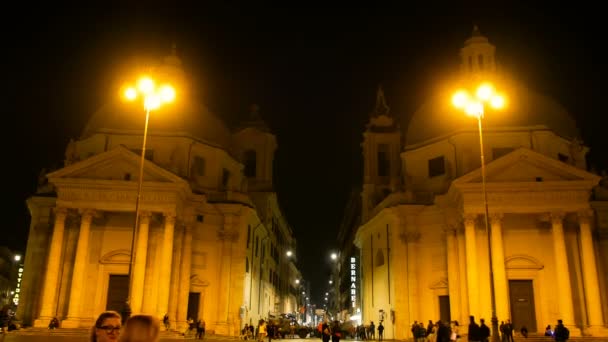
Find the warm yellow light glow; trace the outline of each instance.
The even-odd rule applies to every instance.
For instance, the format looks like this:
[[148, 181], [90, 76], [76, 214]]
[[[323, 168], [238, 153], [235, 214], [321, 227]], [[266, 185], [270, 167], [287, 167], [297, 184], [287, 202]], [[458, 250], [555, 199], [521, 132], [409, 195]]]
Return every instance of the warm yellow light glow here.
[[161, 104], [161, 97], [156, 94], [152, 94], [145, 97], [144, 105], [145, 109], [150, 110], [154, 110], [159, 108]]
[[476, 92], [476, 95], [479, 100], [486, 101], [490, 100], [494, 93], [494, 87], [489, 83], [482, 83], [478, 88]]
[[147, 95], [152, 93], [154, 91], [155, 85], [154, 81], [150, 78], [146, 76], [143, 77], [139, 79], [137, 87], [140, 92]]
[[501, 109], [505, 107], [505, 99], [502, 95], [496, 94], [490, 99], [490, 105], [495, 109]]
[[160, 97], [162, 101], [162, 102], [167, 103], [172, 102], [175, 98], [175, 91], [173, 87], [169, 85], [163, 85], [159, 90]]
[[130, 101], [132, 101], [136, 99], [137, 97], [137, 91], [136, 89], [132, 87], [127, 87], [124, 93], [125, 98]]
[[468, 102], [465, 108], [465, 113], [470, 116], [479, 117], [483, 116], [483, 104], [480, 102], [474, 101]]
[[470, 97], [467, 91], [465, 90], [459, 90], [454, 94], [452, 98], [452, 102], [455, 107], [460, 109], [465, 108], [466, 105], [469, 101], [469, 97]]

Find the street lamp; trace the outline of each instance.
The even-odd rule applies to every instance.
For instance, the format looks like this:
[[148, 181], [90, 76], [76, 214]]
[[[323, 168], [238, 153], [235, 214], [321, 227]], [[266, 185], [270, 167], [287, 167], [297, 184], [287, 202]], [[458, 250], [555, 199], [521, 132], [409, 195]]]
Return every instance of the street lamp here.
[[[175, 98], [175, 90], [170, 84], [164, 84], [158, 87], [155, 80], [148, 76], [142, 76], [137, 82], [135, 86], [127, 86], [124, 90], [124, 98], [129, 101], [134, 101], [141, 98], [144, 109], [146, 113], [140, 162], [140, 166], [135, 211], [135, 222], [131, 244], [131, 252], [128, 273], [130, 284], [132, 284], [132, 274], [135, 251], [135, 244], [139, 223], [139, 214], [143, 181], [143, 174], [147, 135], [150, 111], [160, 108], [162, 104], [172, 102]], [[132, 293], [130, 285], [127, 302], [130, 306]]]
[[21, 255], [17, 254], [18, 255], [14, 255], [14, 261], [18, 262], [19, 261], [21, 260]]
[[482, 124], [482, 120], [484, 116], [484, 107], [489, 104], [491, 108], [498, 109], [502, 109], [505, 105], [505, 100], [504, 96], [497, 92], [492, 84], [488, 83], [481, 83], [473, 95], [466, 90], [460, 90], [455, 93], [452, 98], [453, 105], [457, 108], [463, 110], [466, 114], [477, 118], [479, 135], [481, 164], [482, 182], [482, 187], [484, 206], [484, 220], [488, 241], [491, 298], [491, 307], [492, 315], [491, 319], [492, 329], [492, 342], [500, 342], [498, 331], [498, 320], [496, 316], [496, 306], [494, 280], [492, 254], [491, 235], [491, 231], [489, 227], [489, 215], [487, 195], [486, 184], [485, 163], [483, 141]]

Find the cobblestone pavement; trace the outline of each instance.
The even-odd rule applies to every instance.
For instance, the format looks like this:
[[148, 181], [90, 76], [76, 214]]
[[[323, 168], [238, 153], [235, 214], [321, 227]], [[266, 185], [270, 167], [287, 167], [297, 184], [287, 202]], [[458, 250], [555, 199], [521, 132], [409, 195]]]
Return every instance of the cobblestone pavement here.
[[[67, 336], [53, 333], [45, 334], [37, 334], [21, 335], [8, 333], [10, 334], [4, 335], [0, 334], [0, 342], [29, 342], [46, 341], [53, 342], [57, 341], [76, 342], [84, 342], [88, 341], [88, 337], [84, 336]], [[204, 338], [204, 340], [211, 341], [241, 341], [237, 338], [231, 337], [215, 336], [211, 335]], [[321, 340], [317, 338], [310, 338], [308, 339], [295, 339], [273, 340], [273, 342], [318, 342]], [[194, 337], [169, 337], [165, 336], [161, 337], [161, 341], [175, 341], [194, 340]]]

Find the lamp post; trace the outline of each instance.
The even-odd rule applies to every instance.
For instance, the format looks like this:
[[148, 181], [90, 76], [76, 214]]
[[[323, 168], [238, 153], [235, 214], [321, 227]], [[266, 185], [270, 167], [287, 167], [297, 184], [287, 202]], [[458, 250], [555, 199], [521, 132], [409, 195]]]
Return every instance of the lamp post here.
[[131, 244], [131, 251], [128, 271], [129, 281], [129, 290], [128, 294], [127, 305], [131, 305], [132, 299], [133, 275], [133, 265], [135, 258], [135, 247], [139, 226], [139, 216], [143, 179], [143, 175], [148, 127], [150, 112], [161, 107], [162, 104], [172, 102], [175, 98], [175, 90], [171, 85], [165, 84], [158, 87], [153, 79], [147, 76], [143, 76], [137, 81], [136, 86], [130, 86], [126, 87], [123, 95], [129, 101], [134, 101], [139, 98], [142, 98], [145, 112], [145, 121], [141, 154], [137, 193], [135, 208], [135, 221], [133, 229], [133, 234]]
[[491, 231], [489, 223], [489, 214], [486, 185], [485, 162], [483, 141], [482, 120], [484, 116], [484, 107], [488, 104], [495, 109], [502, 109], [505, 104], [505, 99], [501, 94], [497, 93], [493, 85], [489, 83], [482, 83], [476, 90], [473, 96], [466, 90], [459, 90], [453, 96], [452, 101], [454, 106], [464, 111], [467, 115], [472, 116], [477, 118], [479, 137], [482, 180], [482, 187], [484, 207], [484, 222], [488, 240], [489, 262], [489, 270], [491, 297], [491, 323], [492, 327], [491, 332], [491, 342], [500, 342], [498, 331], [498, 319], [496, 315], [496, 306], [494, 278], [492, 254]]

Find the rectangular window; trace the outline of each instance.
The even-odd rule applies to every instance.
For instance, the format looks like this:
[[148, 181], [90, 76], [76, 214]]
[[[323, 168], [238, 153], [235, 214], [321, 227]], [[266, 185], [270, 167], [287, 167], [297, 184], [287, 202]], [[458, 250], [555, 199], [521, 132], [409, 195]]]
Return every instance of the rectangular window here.
[[204, 176], [205, 174], [205, 159], [199, 156], [195, 156], [193, 162], [192, 169], [191, 171], [192, 175], [200, 176]]
[[437, 176], [444, 175], [445, 173], [445, 160], [444, 156], [439, 156], [428, 161], [428, 173], [430, 178]]
[[511, 147], [500, 147], [498, 148], [493, 148], [492, 151], [493, 160], [494, 160], [503, 156], [513, 151], [515, 149]]
[[378, 176], [381, 177], [385, 177], [389, 176], [390, 168], [389, 150], [389, 146], [386, 144], [382, 144], [378, 145], [377, 159], [378, 167]]
[[230, 175], [230, 171], [226, 169], [223, 169], [222, 172], [222, 187], [225, 191], [227, 188], [229, 183]]
[[247, 238], [247, 245], [246, 243], [247, 249], [248, 249], [250, 245], [251, 231], [251, 225], [248, 225]]

